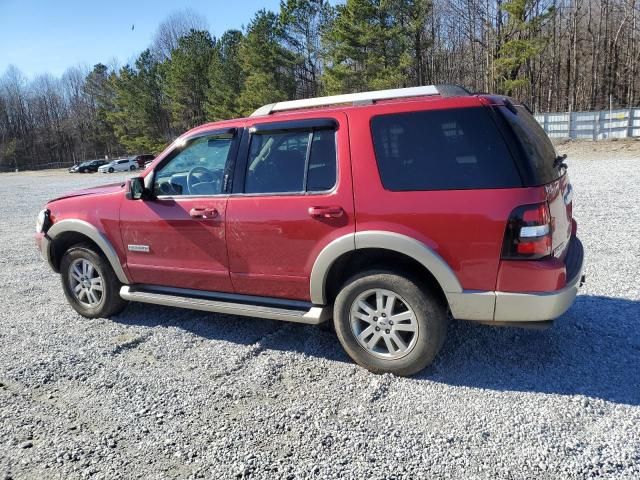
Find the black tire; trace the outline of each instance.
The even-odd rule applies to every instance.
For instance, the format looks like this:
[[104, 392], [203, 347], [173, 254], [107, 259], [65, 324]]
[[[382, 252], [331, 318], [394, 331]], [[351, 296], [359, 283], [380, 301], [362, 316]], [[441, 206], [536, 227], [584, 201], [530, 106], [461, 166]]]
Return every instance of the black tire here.
[[112, 167], [111, 166], [108, 170], [109, 173], [113, 173], [114, 172], [114, 168]]
[[[349, 279], [342, 288], [334, 302], [334, 323], [337, 336], [348, 355], [359, 365], [374, 373], [391, 373], [401, 376], [413, 375], [431, 364], [443, 345], [446, 335], [448, 319], [445, 305], [417, 281], [390, 271], [380, 270], [373, 270], [363, 272]], [[417, 333], [412, 333], [406, 354], [400, 358], [379, 358], [359, 343], [351, 323], [351, 309], [358, 297], [376, 289], [382, 289], [393, 293], [414, 312], [415, 323], [417, 323]]]
[[136, 170], [136, 167], [133, 165], [130, 166], [130, 171], [132, 171]]
[[[119, 313], [127, 306], [128, 302], [121, 298], [119, 292], [122, 286], [108, 261], [100, 254], [94, 251], [92, 246], [88, 244], [77, 244], [68, 249], [62, 257], [60, 267], [60, 273], [64, 294], [70, 305], [81, 315], [87, 318], [106, 318]], [[102, 279], [102, 292], [99, 303], [94, 308], [81, 302], [75, 295], [72, 290], [70, 270], [75, 261], [84, 259], [91, 263]]]

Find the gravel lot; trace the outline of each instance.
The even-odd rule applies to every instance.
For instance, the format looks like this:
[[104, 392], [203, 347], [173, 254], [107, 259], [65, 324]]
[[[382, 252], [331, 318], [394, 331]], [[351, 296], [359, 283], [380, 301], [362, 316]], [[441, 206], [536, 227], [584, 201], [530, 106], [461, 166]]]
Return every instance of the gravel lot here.
[[445, 347], [432, 368], [411, 379], [373, 375], [351, 363], [333, 334], [314, 327], [134, 304], [115, 319], [85, 320], [65, 303], [58, 278], [40, 259], [31, 239], [36, 215], [47, 199], [71, 189], [105, 183], [125, 175], [73, 175], [57, 172], [0, 175], [0, 399], [0, 478], [338, 478], [592, 478], [640, 479], [640, 246], [640, 144], [613, 153], [615, 143], [560, 145], [560, 152], [569, 151], [570, 172], [576, 191], [575, 213], [587, 254], [587, 282], [573, 308], [546, 331], [531, 331], [452, 323]]

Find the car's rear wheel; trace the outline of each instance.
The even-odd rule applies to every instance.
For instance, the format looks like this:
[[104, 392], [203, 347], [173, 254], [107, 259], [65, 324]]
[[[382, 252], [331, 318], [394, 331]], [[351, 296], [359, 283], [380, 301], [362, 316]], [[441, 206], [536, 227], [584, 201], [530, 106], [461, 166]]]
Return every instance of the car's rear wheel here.
[[392, 373], [405, 376], [419, 372], [432, 362], [442, 346], [446, 334], [447, 322], [446, 308], [439, 300], [416, 281], [389, 271], [368, 271], [352, 277], [345, 285], [336, 298], [334, 308], [334, 322], [336, 332], [341, 343], [351, 358], [360, 365], [375, 373]]
[[100, 254], [92, 250], [91, 246], [87, 244], [80, 244], [69, 248], [61, 260], [60, 269], [61, 279], [65, 296], [72, 307], [80, 314], [88, 318], [108, 317], [118, 313], [126, 307], [127, 302], [121, 298], [119, 292], [121, 285], [108, 261]]

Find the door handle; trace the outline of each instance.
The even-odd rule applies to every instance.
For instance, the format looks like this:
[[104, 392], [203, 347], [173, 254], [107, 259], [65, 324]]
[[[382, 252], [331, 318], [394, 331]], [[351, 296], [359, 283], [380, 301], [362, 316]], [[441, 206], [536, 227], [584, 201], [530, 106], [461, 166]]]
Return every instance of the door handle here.
[[308, 212], [311, 217], [318, 218], [339, 218], [344, 214], [344, 210], [339, 206], [322, 206], [320, 207], [309, 207]]
[[195, 207], [190, 210], [189, 214], [193, 218], [210, 219], [214, 219], [219, 216], [219, 212], [214, 208], [197, 208]]

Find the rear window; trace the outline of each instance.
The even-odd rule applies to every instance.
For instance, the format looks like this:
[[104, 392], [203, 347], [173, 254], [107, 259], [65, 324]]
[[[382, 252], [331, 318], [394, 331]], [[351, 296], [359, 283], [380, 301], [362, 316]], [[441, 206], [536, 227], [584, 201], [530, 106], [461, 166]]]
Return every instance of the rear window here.
[[489, 112], [483, 107], [412, 112], [374, 117], [371, 123], [375, 152], [381, 179], [385, 189], [394, 191], [469, 189], [504, 188], [520, 187], [522, 183], [517, 169], [508, 149]]
[[532, 115], [522, 106], [515, 106], [515, 114], [510, 108], [502, 107], [499, 109], [503, 116], [511, 127], [515, 135], [517, 141], [534, 175], [535, 183], [544, 184], [549, 183], [559, 178], [560, 174], [560, 170], [553, 166], [556, 155], [555, 148], [546, 134], [543, 129]]

